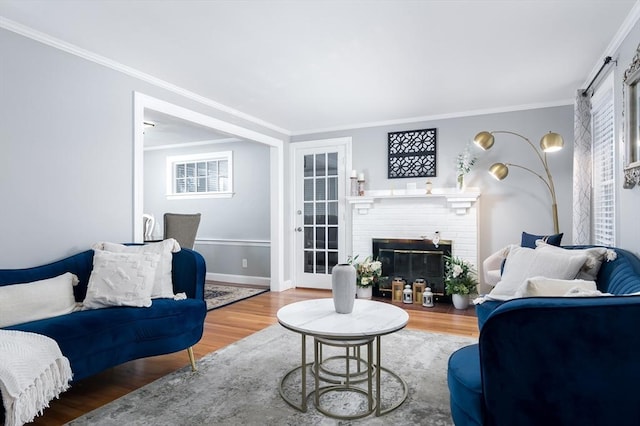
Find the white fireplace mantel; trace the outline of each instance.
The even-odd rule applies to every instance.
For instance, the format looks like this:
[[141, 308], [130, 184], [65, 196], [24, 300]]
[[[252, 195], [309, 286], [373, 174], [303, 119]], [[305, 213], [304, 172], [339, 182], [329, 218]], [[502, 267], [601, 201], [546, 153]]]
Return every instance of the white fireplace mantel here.
[[404, 199], [416, 198], [434, 201], [434, 202], [443, 201], [458, 215], [465, 215], [468, 211], [476, 202], [480, 196], [480, 191], [476, 188], [468, 188], [463, 191], [459, 191], [454, 188], [442, 188], [440, 189], [434, 189], [431, 194], [426, 194], [425, 190], [372, 190], [366, 191], [364, 196], [350, 196], [346, 198], [348, 203], [361, 214], [368, 214], [370, 209], [375, 208], [375, 203], [383, 200]]

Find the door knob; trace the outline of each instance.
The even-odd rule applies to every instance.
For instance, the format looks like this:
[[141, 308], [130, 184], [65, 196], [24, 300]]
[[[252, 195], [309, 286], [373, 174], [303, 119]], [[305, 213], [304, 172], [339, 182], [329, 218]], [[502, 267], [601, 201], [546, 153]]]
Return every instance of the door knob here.
[[298, 227], [294, 230], [297, 232], [302, 232], [303, 228], [302, 230], [302, 227]]

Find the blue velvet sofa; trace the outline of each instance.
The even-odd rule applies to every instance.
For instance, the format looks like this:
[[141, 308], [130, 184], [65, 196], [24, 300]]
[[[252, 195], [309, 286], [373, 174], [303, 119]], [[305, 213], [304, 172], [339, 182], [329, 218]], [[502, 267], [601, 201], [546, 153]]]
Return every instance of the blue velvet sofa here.
[[[597, 276], [596, 283], [599, 290], [616, 296], [571, 298], [559, 297], [537, 297], [516, 299], [505, 302], [488, 301], [476, 306], [480, 330], [479, 343], [462, 348], [451, 355], [448, 367], [448, 379], [452, 417], [457, 426], [472, 425], [640, 425], [640, 363], [640, 296], [628, 295], [640, 291], [640, 260], [629, 251], [614, 248], [618, 257], [610, 262], [604, 262]], [[592, 246], [574, 246], [565, 248], [586, 248]]]
[[[154, 299], [151, 307], [113, 307], [81, 311], [49, 318], [14, 325], [4, 328], [43, 334], [56, 340], [62, 352], [70, 361], [74, 382], [133, 359], [170, 353], [187, 349], [193, 366], [195, 366], [191, 347], [201, 339], [206, 313], [204, 298], [205, 264], [203, 257], [197, 252], [185, 248], [173, 254], [172, 263], [172, 279], [175, 293], [186, 292], [187, 300]], [[74, 289], [74, 296], [77, 302], [84, 300], [93, 264], [94, 250], [88, 250], [47, 265], [24, 269], [0, 270], [0, 286], [29, 282], [51, 278], [69, 271], [77, 276], [80, 282]]]

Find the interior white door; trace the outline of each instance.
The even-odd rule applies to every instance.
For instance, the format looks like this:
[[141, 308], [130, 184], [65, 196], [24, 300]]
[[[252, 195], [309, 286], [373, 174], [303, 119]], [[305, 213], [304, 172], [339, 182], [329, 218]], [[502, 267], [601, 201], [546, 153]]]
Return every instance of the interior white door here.
[[333, 266], [345, 259], [345, 234], [344, 223], [346, 178], [345, 161], [345, 145], [297, 148], [294, 155], [295, 197], [295, 281], [297, 287], [331, 289], [331, 274]]

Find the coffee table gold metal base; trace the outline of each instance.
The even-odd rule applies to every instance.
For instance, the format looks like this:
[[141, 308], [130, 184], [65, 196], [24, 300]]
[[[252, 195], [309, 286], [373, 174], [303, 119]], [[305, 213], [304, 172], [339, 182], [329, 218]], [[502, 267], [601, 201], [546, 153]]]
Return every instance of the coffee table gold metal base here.
[[[314, 337], [314, 361], [306, 363], [306, 335], [302, 334], [301, 365], [292, 369], [284, 375], [280, 382], [279, 391], [284, 401], [297, 410], [307, 412], [309, 399], [313, 397], [315, 407], [321, 413], [332, 418], [342, 420], [353, 420], [365, 417], [375, 412], [376, 416], [384, 415], [398, 408], [406, 399], [408, 395], [408, 386], [402, 378], [388, 368], [380, 367], [380, 337], [352, 340], [339, 340]], [[367, 409], [358, 413], [348, 414], [339, 414], [322, 405], [321, 397], [332, 392], [351, 392], [363, 395], [367, 398]], [[388, 407], [383, 409], [381, 402], [381, 371], [394, 378], [400, 385], [402, 389], [402, 395]], [[301, 403], [297, 404], [284, 393], [284, 385], [294, 373], [301, 369]], [[323, 345], [345, 348], [345, 355], [322, 359]], [[345, 360], [345, 372], [329, 370], [325, 363], [331, 360]], [[315, 385], [313, 390], [307, 392], [307, 370], [310, 366]], [[361, 349], [366, 345], [367, 359], [361, 359]], [[357, 370], [351, 372], [351, 361], [355, 361]], [[366, 382], [366, 388], [359, 387], [354, 385]], [[372, 389], [375, 376], [375, 395]], [[364, 371], [360, 368], [362, 364], [366, 365]], [[374, 363], [374, 353], [378, 363]], [[321, 382], [330, 383], [322, 386]], [[352, 356], [348, 350], [354, 351]], [[331, 377], [338, 377], [340, 380]]]
[[[389, 304], [366, 300], [356, 299], [351, 314], [340, 314], [335, 312], [333, 300], [329, 298], [296, 302], [280, 308], [277, 314], [278, 322], [286, 328], [301, 335], [301, 360], [299, 365], [285, 374], [279, 385], [279, 392], [284, 401], [294, 408], [303, 412], [307, 411], [309, 399], [313, 397], [313, 401], [318, 411], [330, 417], [345, 420], [362, 418], [374, 413], [379, 416], [389, 413], [399, 407], [408, 397], [408, 388], [405, 381], [391, 370], [382, 367], [381, 354], [381, 337], [404, 328], [408, 322], [409, 317], [405, 310]], [[366, 408], [354, 413], [337, 413], [323, 403], [323, 396], [338, 392], [347, 392], [366, 397]], [[381, 404], [382, 397], [381, 372], [400, 385], [401, 397], [396, 397], [383, 408]], [[285, 385], [299, 369], [301, 378], [299, 403], [285, 394]], [[345, 349], [345, 354], [323, 359], [323, 346], [330, 346]], [[308, 363], [306, 341], [308, 335], [314, 338], [314, 362]], [[344, 360], [344, 370], [327, 363]], [[367, 356], [365, 361], [361, 355], [361, 349], [366, 346]], [[309, 374], [314, 380], [313, 388], [307, 385]], [[353, 362], [355, 369], [350, 368]]]
[[[306, 390], [307, 388], [307, 368], [314, 363], [306, 363], [306, 334], [301, 334], [302, 339], [301, 346], [301, 362], [300, 366], [293, 368], [284, 375], [279, 384], [279, 392], [283, 400], [289, 404], [292, 407], [302, 412], [307, 412], [307, 405], [308, 395]], [[298, 404], [287, 396], [284, 391], [284, 384], [292, 374], [294, 374], [297, 370], [301, 370], [301, 403]]]
[[[370, 338], [355, 340], [336, 340], [316, 337], [314, 340], [314, 359], [313, 370], [315, 378], [315, 403], [316, 409], [325, 415], [332, 418], [346, 420], [353, 420], [368, 416], [375, 410], [379, 403], [377, 400], [374, 402], [372, 390], [373, 368], [373, 342], [374, 338]], [[366, 396], [368, 409], [362, 412], [348, 415], [338, 414], [322, 406], [321, 401], [321, 396], [333, 392], [352, 392], [361, 394]], [[344, 359], [345, 363], [345, 373], [338, 372], [338, 377], [344, 378], [343, 382], [326, 386], [320, 386], [320, 382], [324, 380], [320, 375], [321, 368], [326, 372], [331, 372], [323, 367], [323, 363], [331, 359]], [[367, 346], [367, 356], [365, 378], [358, 378], [362, 375], [362, 371], [351, 372], [350, 368], [351, 360], [355, 360], [359, 368], [362, 361], [360, 357], [360, 351], [363, 346]], [[346, 352], [345, 356], [339, 356], [324, 360], [321, 357], [323, 345], [345, 348]], [[366, 380], [367, 384], [366, 390], [359, 387], [355, 387], [354, 384]], [[354, 352], [354, 356], [350, 356], [349, 351], [351, 348]], [[356, 352], [359, 356], [355, 356]]]
[[[333, 384], [342, 384], [346, 382], [347, 376], [350, 383], [354, 384], [361, 383], [367, 380], [368, 376], [368, 370], [362, 367], [368, 366], [366, 360], [363, 360], [361, 354], [361, 346], [347, 347], [345, 355], [338, 355], [325, 358], [323, 352], [322, 339], [318, 348], [318, 357], [319, 371], [314, 375], [322, 380], [321, 381]], [[355, 362], [355, 371], [345, 364], [344, 368], [336, 370], [330, 369], [327, 364], [333, 361], [342, 361], [347, 362], [347, 360]], [[375, 371], [375, 363], [373, 366]]]

